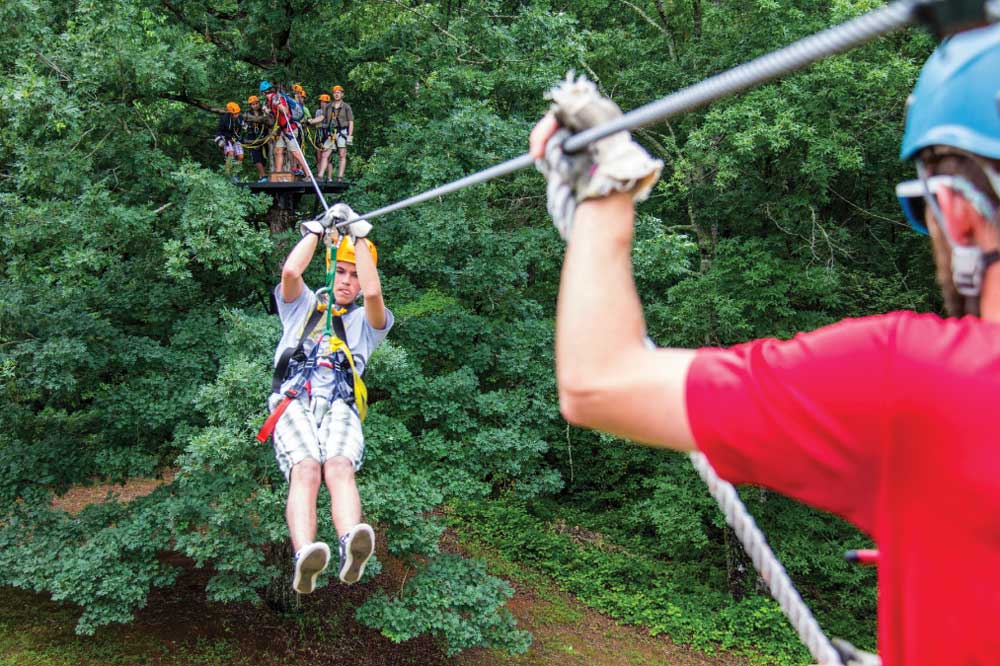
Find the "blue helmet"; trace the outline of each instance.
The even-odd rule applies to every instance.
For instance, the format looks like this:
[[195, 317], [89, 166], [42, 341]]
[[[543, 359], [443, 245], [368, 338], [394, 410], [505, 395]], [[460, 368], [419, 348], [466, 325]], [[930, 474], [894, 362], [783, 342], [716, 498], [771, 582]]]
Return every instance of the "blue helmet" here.
[[900, 155], [903, 160], [913, 158], [921, 149], [934, 145], [946, 145], [991, 158], [1000, 159], [1000, 112], [997, 95], [1000, 90], [1000, 24], [960, 33], [942, 43], [929, 58], [907, 103], [906, 125]]
[[272, 84], [266, 80], [262, 80], [259, 86], [259, 92], [263, 93], [272, 88]]

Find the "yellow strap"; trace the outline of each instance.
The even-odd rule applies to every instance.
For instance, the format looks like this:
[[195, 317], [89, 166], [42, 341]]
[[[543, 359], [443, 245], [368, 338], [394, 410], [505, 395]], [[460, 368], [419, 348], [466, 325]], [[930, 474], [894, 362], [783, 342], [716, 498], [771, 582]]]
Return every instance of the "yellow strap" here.
[[367, 415], [367, 389], [362, 379], [356, 370], [351, 352], [345, 342], [339, 339], [335, 334], [330, 334], [330, 344], [331, 354], [340, 351], [344, 352], [352, 371], [354, 383], [354, 387], [355, 401], [360, 419], [364, 421]]

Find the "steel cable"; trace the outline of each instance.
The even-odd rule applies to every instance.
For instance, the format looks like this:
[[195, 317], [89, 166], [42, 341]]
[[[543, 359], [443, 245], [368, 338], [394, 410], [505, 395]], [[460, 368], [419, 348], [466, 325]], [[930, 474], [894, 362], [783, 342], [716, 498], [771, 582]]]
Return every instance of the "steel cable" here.
[[[565, 152], [574, 152], [595, 141], [622, 130], [634, 129], [655, 123], [798, 70], [822, 59], [851, 49], [896, 29], [915, 23], [915, 8], [919, 6], [919, 0], [900, 0], [886, 6], [793, 43], [786, 47], [714, 76], [629, 112], [613, 122], [581, 132], [568, 138], [564, 145]], [[378, 217], [494, 179], [533, 165], [533, 160], [527, 153], [500, 164], [360, 216], [369, 221]]]

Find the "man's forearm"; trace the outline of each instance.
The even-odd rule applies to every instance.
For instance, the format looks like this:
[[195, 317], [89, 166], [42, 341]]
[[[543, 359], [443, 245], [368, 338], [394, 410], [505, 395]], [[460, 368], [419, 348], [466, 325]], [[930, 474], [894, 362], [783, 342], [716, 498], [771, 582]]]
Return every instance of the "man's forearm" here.
[[281, 281], [282, 298], [287, 303], [295, 301], [301, 294], [305, 286], [302, 276], [311, 261], [319, 240], [317, 235], [310, 233], [301, 239], [289, 254], [282, 268]]
[[577, 209], [572, 238], [569, 242], [561, 280], [556, 329], [556, 352], [557, 370], [560, 376], [586, 383], [614, 365], [616, 352], [624, 345], [642, 345], [645, 331], [641, 307], [631, 273], [631, 249], [634, 208], [629, 194], [616, 193], [604, 198], [585, 201]]

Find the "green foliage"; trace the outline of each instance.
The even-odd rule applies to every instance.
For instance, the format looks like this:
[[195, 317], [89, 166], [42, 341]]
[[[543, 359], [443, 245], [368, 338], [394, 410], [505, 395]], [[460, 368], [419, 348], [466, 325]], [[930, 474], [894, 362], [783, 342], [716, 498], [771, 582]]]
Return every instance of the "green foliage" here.
[[[611, 538], [579, 528], [567, 529], [564, 518], [547, 524], [532, 514], [525, 505], [509, 501], [464, 503], [456, 507], [452, 526], [499, 550], [501, 554], [541, 571], [578, 598], [623, 622], [645, 626], [653, 634], [666, 633], [673, 639], [710, 651], [720, 647], [744, 652], [761, 663], [800, 664], [808, 657], [776, 603], [767, 596], [751, 595], [735, 603], [725, 592], [725, 566], [719, 567], [712, 552], [703, 553], [701, 558], [681, 557], [664, 560], [649, 556], [638, 541], [621, 530]], [[820, 623], [860, 644], [871, 644], [872, 634], [855, 635], [857, 619], [846, 617], [857, 605], [839, 614], [843, 624], [830, 622], [829, 616], [820, 613]], [[826, 566], [839, 557], [840, 552], [815, 558]], [[806, 544], [797, 542], [796, 546], [815, 551], [815, 539]], [[868, 574], [864, 583], [874, 585]], [[866, 601], [873, 602], [873, 592]]]
[[496, 613], [489, 611], [513, 596], [513, 590], [505, 581], [487, 576], [482, 563], [451, 555], [446, 555], [434, 559], [409, 580], [398, 598], [391, 600], [383, 593], [374, 594], [357, 612], [360, 621], [380, 628], [386, 636], [399, 643], [426, 632], [444, 641], [449, 656], [471, 647], [486, 646], [504, 649], [513, 654], [525, 653], [530, 643], [530, 636], [527, 632], [516, 630], [514, 618], [506, 609]]
[[[227, 182], [211, 137], [217, 117], [203, 110], [252, 93], [260, 79], [303, 83], [311, 93], [341, 82], [359, 118], [347, 202], [366, 211], [523, 153], [527, 131], [546, 106], [541, 94], [570, 68], [587, 73], [626, 110], [869, 8], [871, 1], [625, 3], [612, 12], [604, 2], [354, 3], [250, 3], [14, 0], [0, 5], [8, 35], [0, 46], [0, 236], [0, 584], [46, 591], [83, 607], [79, 631], [128, 620], [154, 585], [170, 585], [175, 573], [157, 557], [173, 548], [213, 571], [206, 593], [217, 601], [253, 600], [282, 574], [275, 562], [285, 557], [284, 484], [269, 449], [251, 438], [262, 420], [278, 323], [258, 308], [295, 233], [267, 237], [260, 217], [269, 202]], [[482, 503], [464, 527], [494, 535], [504, 551], [538, 565], [585, 599], [620, 617], [704, 647], [751, 644], [785, 660], [801, 654], [771, 604], [751, 589], [733, 589], [724, 575], [735, 554], [717, 514], [682, 460], [567, 427], [560, 417], [553, 375], [552, 327], [563, 245], [548, 226], [538, 174], [526, 172], [386, 217], [376, 226], [384, 288], [398, 323], [367, 369], [371, 406], [361, 487], [365, 507], [393, 554], [421, 571], [399, 595], [374, 595], [360, 616], [396, 640], [431, 632], [452, 652], [480, 644], [522, 650], [527, 641], [500, 609], [510, 592], [477, 563], [440, 552], [441, 506], [503, 496], [525, 502], [545, 520], [571, 519], [612, 536], [626, 551], [584, 548], [542, 528], [517, 502], [507, 515]], [[887, 38], [761, 88], [636, 133], [667, 165], [663, 180], [640, 212], [633, 259], [653, 338], [670, 345], [728, 344], [759, 336], [785, 336], [846, 317], [904, 307], [933, 310], [938, 304], [926, 245], [904, 232], [891, 187], [906, 171], [895, 161], [904, 100], [932, 40], [911, 32]], [[773, 496], [750, 494], [755, 515], [830, 627], [862, 644], [869, 640], [874, 604], [871, 577], [815, 551], [817, 544], [859, 545], [856, 532]], [[127, 506], [109, 502], [72, 517], [47, 507], [52, 494], [95, 478], [120, 481], [176, 467], [174, 482]], [[321, 510], [320, 534], [332, 535], [328, 516]], [[316, 261], [306, 280], [315, 285], [322, 270]]]

